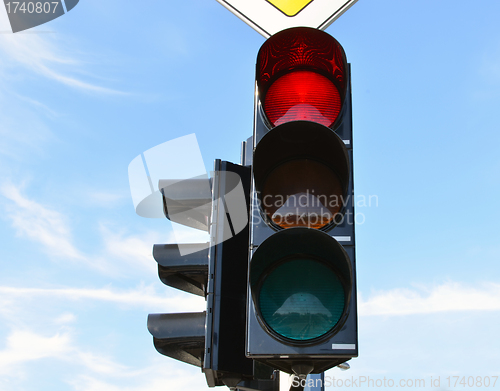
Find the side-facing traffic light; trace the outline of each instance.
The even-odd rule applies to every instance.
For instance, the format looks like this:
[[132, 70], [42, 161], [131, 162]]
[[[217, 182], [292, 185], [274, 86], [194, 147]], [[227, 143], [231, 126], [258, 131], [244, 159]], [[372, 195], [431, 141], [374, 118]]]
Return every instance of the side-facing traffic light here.
[[213, 178], [195, 178], [184, 180], [160, 180], [159, 187], [161, 191], [165, 216], [174, 222], [210, 232], [210, 243], [153, 245], [153, 255], [158, 264], [158, 271], [161, 281], [174, 288], [205, 297], [207, 302], [207, 311], [196, 313], [150, 314], [148, 318], [148, 328], [153, 337], [154, 345], [159, 352], [175, 359], [201, 367], [206, 377], [207, 383], [210, 387], [225, 385], [234, 386], [242, 380], [253, 378], [253, 361], [245, 357], [245, 316], [248, 244], [249, 230], [248, 226], [250, 175], [250, 168], [222, 161], [216, 160]]
[[[149, 314], [148, 319], [148, 328], [153, 337], [154, 347], [162, 354], [187, 363], [201, 367], [203, 365], [205, 348], [205, 332], [206, 312], [189, 313]], [[208, 282], [209, 256], [209, 243], [190, 244], [154, 244], [153, 249], [153, 256], [158, 264], [158, 274], [161, 281], [168, 286], [201, 296], [205, 296]], [[209, 232], [211, 215], [212, 195], [211, 187], [212, 181], [206, 177], [181, 180], [160, 180], [158, 185], [163, 201], [163, 210], [166, 217], [177, 223]]]
[[258, 53], [256, 68], [256, 99], [253, 141], [251, 222], [247, 309], [247, 356], [283, 371], [301, 376], [321, 372], [357, 356], [357, 323], [355, 267], [350, 69], [342, 46], [330, 35], [320, 30], [300, 27], [281, 31], [267, 40]]

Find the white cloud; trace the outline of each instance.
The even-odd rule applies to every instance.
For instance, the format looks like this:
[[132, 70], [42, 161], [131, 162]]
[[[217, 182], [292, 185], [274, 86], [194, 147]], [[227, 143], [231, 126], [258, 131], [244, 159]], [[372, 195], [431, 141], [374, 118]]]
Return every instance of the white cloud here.
[[[78, 289], [72, 288], [52, 289], [8, 287], [0, 287], [0, 325], [9, 327], [11, 332], [5, 332], [0, 340], [0, 379], [0, 389], [21, 389], [16, 385], [34, 381], [29, 368], [44, 367], [47, 362], [60, 363], [65, 372], [54, 370], [46, 376], [53, 376], [55, 381], [73, 379], [82, 380], [69, 383], [76, 389], [88, 390], [108, 384], [110, 389], [139, 390], [158, 390], [161, 382], [153, 381], [159, 373], [164, 383], [167, 377], [164, 371], [175, 361], [160, 357], [155, 352], [151, 344], [146, 344], [143, 349], [149, 352], [153, 361], [157, 360], [163, 364], [152, 372], [150, 364], [130, 364], [133, 358], [117, 356], [115, 346], [117, 342], [121, 345], [130, 342], [112, 339], [117, 335], [121, 335], [122, 330], [117, 334], [110, 330], [105, 333], [111, 337], [109, 344], [104, 340], [104, 345], [97, 345], [89, 343], [94, 337], [95, 332], [93, 328], [87, 329], [86, 323], [89, 319], [88, 309], [101, 311], [105, 321], [113, 322], [112, 315], [106, 315], [110, 310], [114, 313], [139, 309], [139, 312], [129, 312], [134, 317], [140, 314], [142, 321], [146, 321], [145, 312], [150, 309], [154, 312], [173, 312], [202, 311], [206, 308], [204, 298], [186, 294], [169, 297], [156, 294], [153, 288], [141, 286], [135, 289], [123, 290], [109, 288], [95, 289]], [[182, 385], [182, 378], [172, 380], [174, 384]], [[139, 329], [146, 335], [145, 324]], [[120, 324], [120, 328], [131, 327], [126, 324]], [[134, 338], [142, 339], [137, 331]], [[2, 303], [7, 303], [8, 310], [3, 307]], [[203, 381], [201, 373], [198, 378]]]
[[210, 237], [208, 233], [204, 231], [185, 226], [177, 223], [172, 222], [173, 233], [172, 238], [172, 242], [179, 243], [205, 243], [210, 241]]
[[359, 312], [361, 316], [379, 315], [403, 315], [432, 313], [454, 311], [472, 311], [476, 310], [491, 311], [496, 311], [500, 310], [500, 284], [496, 283], [485, 283], [478, 287], [472, 287], [457, 283], [450, 282], [438, 286], [430, 287], [421, 286], [413, 289], [403, 288], [386, 291], [377, 292], [365, 300], [360, 296], [358, 304]]
[[80, 376], [70, 383], [76, 391], [159, 391], [172, 390], [195, 391], [208, 389], [205, 378], [201, 370], [193, 367], [186, 370], [173, 370], [174, 365], [172, 361], [164, 357], [165, 365], [160, 366], [156, 366], [145, 372], [138, 374], [132, 379], [128, 378], [126, 383], [118, 383], [115, 381], [110, 382], [103, 379], [90, 376]]
[[6, 348], [0, 352], [0, 373], [9, 373], [13, 365], [17, 365], [24, 362], [50, 357], [60, 357], [70, 350], [70, 338], [68, 334], [56, 334], [51, 337], [47, 337], [41, 336], [30, 331], [13, 331], [7, 338]]
[[107, 375], [124, 376], [130, 376], [130, 368], [115, 362], [108, 357], [104, 357], [100, 355], [89, 352], [80, 352], [78, 355], [79, 362], [93, 372]]
[[77, 318], [75, 314], [67, 312], [60, 315], [60, 316], [54, 319], [54, 323], [59, 325], [63, 325], [76, 322]]
[[[105, 248], [104, 249], [107, 258], [118, 259], [125, 262], [130, 265], [140, 266], [144, 270], [154, 273], [157, 269], [157, 265], [152, 256], [152, 247], [154, 243], [161, 243], [161, 237], [158, 233], [151, 231], [137, 235], [126, 235], [122, 232], [118, 232], [104, 225], [100, 225], [100, 231]], [[116, 273], [116, 266], [110, 265], [111, 270]]]
[[50, 118], [56, 118], [60, 116], [60, 114], [56, 111], [39, 101], [32, 98], [33, 97], [24, 96], [19, 94], [15, 94], [16, 97], [25, 102], [29, 104], [30, 106], [34, 108], [44, 116]]
[[63, 215], [59, 212], [50, 209], [34, 201], [28, 199], [22, 195], [18, 187], [11, 184], [4, 184], [0, 189], [0, 193], [15, 204], [7, 208], [8, 215], [11, 219], [14, 227], [16, 228], [19, 235], [25, 236], [36, 242], [40, 243], [49, 254], [67, 259], [76, 260], [85, 260], [84, 256], [74, 245], [70, 229]]
[[86, 201], [90, 204], [103, 207], [113, 207], [125, 200], [129, 201], [130, 193], [114, 193], [102, 191], [90, 191], [85, 194], [85, 199], [81, 201]]
[[[13, 203], [6, 206], [7, 215], [10, 219], [19, 236], [26, 237], [34, 242], [39, 243], [50, 256], [68, 261], [76, 261], [104, 274], [119, 277], [135, 273], [139, 270], [149, 273], [156, 273], [157, 265], [152, 256], [152, 247], [154, 243], [162, 243], [166, 238], [153, 230], [129, 236], [122, 230], [102, 224], [98, 224], [102, 239], [102, 248], [98, 250], [96, 254], [87, 254], [79, 250], [73, 238], [71, 227], [63, 213], [29, 199], [22, 193], [20, 187], [7, 183], [0, 187], [0, 193]], [[117, 268], [117, 262], [125, 263], [126, 267]]]
[[[4, 161], [0, 166], [0, 172], [8, 172], [14, 169], [12, 162], [17, 162], [34, 154], [43, 156], [47, 154], [45, 147], [47, 142], [57, 140], [56, 136], [49, 125], [41, 117], [56, 116], [57, 114], [49, 108], [41, 103], [31, 100], [27, 100], [14, 93], [2, 94], [2, 86], [0, 81], [0, 116], [2, 120], [0, 127], [0, 137], [2, 141], [0, 144], [0, 154], [8, 157], [10, 161], [7, 165]], [[0, 72], [0, 80], [2, 76]]]
[[71, 75], [80, 69], [82, 65], [77, 59], [66, 53], [57, 45], [53, 34], [48, 35], [32, 34], [2, 34], [0, 37], [0, 53], [3, 53], [0, 66], [5, 68], [14, 69], [22, 67], [45, 77], [59, 82], [69, 87], [84, 91], [93, 92], [104, 94], [123, 94], [123, 93], [112, 89], [89, 83]]
[[109, 288], [94, 289], [74, 288], [49, 289], [39, 288], [29, 288], [9, 287], [1, 286], [0, 293], [1, 300], [9, 302], [11, 306], [18, 298], [18, 302], [26, 299], [35, 297], [40, 301], [45, 298], [51, 302], [55, 300], [93, 300], [118, 304], [129, 307], [135, 307], [159, 309], [166, 312], [179, 312], [202, 311], [205, 309], [205, 302], [203, 297], [183, 293], [168, 297], [157, 295], [152, 287], [141, 286], [135, 289], [125, 290], [116, 290]]
[[[30, 331], [13, 331], [6, 337], [6, 347], [0, 351], [0, 374], [4, 376], [15, 377], [21, 380], [26, 376], [22, 375], [26, 370], [25, 365], [30, 362], [52, 358], [58, 360], [67, 366], [76, 366], [76, 373], [87, 383], [96, 385], [103, 384], [103, 380], [98, 380], [94, 377], [104, 378], [109, 377], [132, 380], [143, 379], [140, 383], [146, 383], [152, 380], [147, 378], [152, 376], [151, 368], [132, 368], [115, 361], [111, 357], [103, 356], [102, 352], [96, 353], [92, 352], [93, 348], [88, 346], [82, 347], [77, 345], [68, 333], [56, 333], [49, 337]], [[163, 372], [159, 369], [158, 373]]]
[[[86, 344], [85, 328], [77, 325], [78, 329], [72, 328], [65, 332], [51, 330], [43, 332], [37, 330], [44, 325], [43, 319], [37, 318], [36, 331], [28, 330], [34, 325], [23, 322], [21, 331], [13, 329], [0, 344], [5, 346], [0, 352], [0, 389], [18, 389], [22, 383], [34, 381], [33, 374], [29, 372], [30, 368], [45, 367], [47, 360], [56, 364], [55, 371], [48, 371], [48, 377], [53, 376], [54, 381], [60, 380], [68, 382], [71, 388], [77, 390], [120, 390], [139, 391], [148, 390], [152, 391], [168, 389], [172, 386], [176, 389], [191, 390], [206, 388], [204, 377], [199, 368], [191, 367], [184, 369], [185, 364], [160, 356], [149, 346], [144, 346], [151, 354], [150, 362], [141, 364], [127, 365], [114, 357], [113, 344], [102, 346]], [[43, 295], [37, 299], [39, 304], [53, 302], [53, 295], [45, 300]], [[25, 291], [24, 294], [39, 295], [41, 291]], [[61, 315], [59, 319], [73, 317], [67, 313]], [[3, 289], [1, 295], [12, 293]], [[84, 339], [71, 338], [73, 334]], [[57, 369], [59, 363], [63, 371]], [[128, 356], [124, 361], [131, 361]]]

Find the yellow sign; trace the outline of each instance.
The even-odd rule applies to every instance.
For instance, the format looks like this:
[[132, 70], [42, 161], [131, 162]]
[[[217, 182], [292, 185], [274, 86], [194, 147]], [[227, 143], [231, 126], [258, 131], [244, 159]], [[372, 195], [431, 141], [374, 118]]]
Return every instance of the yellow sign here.
[[266, 0], [271, 4], [286, 15], [292, 17], [298, 14], [302, 10], [310, 3], [314, 0]]
[[258, 32], [267, 38], [285, 29], [302, 26], [325, 30], [334, 21], [359, 0], [216, 0], [223, 6]]

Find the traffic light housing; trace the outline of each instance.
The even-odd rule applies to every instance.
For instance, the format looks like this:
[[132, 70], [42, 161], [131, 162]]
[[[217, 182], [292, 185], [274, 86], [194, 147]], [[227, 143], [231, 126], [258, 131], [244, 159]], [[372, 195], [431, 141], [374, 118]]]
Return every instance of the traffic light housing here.
[[153, 337], [155, 347], [161, 354], [202, 368], [210, 387], [226, 385], [233, 386], [240, 381], [253, 378], [253, 361], [245, 357], [245, 318], [248, 242], [249, 230], [248, 226], [250, 175], [250, 168], [222, 161], [216, 160], [212, 178], [193, 178], [185, 180], [159, 180], [159, 186], [162, 196], [165, 216], [175, 222], [210, 233], [210, 242], [193, 244], [156, 244], [153, 248], [153, 255], [158, 264], [158, 273], [161, 281], [171, 287], [206, 297], [207, 311], [195, 313], [150, 314], [148, 318], [148, 328]]
[[243, 166], [217, 160], [212, 179], [196, 177], [184, 181], [164, 179], [159, 182], [165, 216], [175, 222], [210, 233], [210, 243], [183, 245], [154, 245], [153, 255], [158, 264], [159, 277], [168, 286], [206, 297], [206, 311], [197, 313], [149, 315], [147, 324], [159, 353], [202, 367], [210, 387], [224, 385], [246, 389], [261, 389], [265, 381], [270, 388], [275, 387], [276, 379], [268, 381], [273, 368], [303, 377], [311, 373], [320, 373], [358, 355], [354, 214], [352, 122], [350, 71], [343, 48], [334, 38], [321, 30], [299, 27], [278, 32], [262, 45], [257, 58], [255, 108], [253, 136], [243, 149]]
[[289, 373], [304, 375], [323, 372], [358, 355], [357, 330], [352, 152], [352, 128], [350, 70], [343, 48], [332, 36], [320, 30], [301, 27], [280, 31], [263, 44], [258, 54], [256, 68], [256, 92], [253, 143], [251, 224], [247, 306], [247, 329], [246, 352], [248, 357]]
[[213, 189], [212, 221], [210, 229], [211, 241], [209, 260], [209, 277], [207, 289], [207, 310], [205, 352], [203, 368], [209, 386], [227, 385], [232, 387], [244, 379], [253, 379], [253, 361], [245, 357], [245, 319], [247, 267], [249, 228], [248, 222], [250, 187], [250, 168], [216, 159], [215, 166], [215, 177]]

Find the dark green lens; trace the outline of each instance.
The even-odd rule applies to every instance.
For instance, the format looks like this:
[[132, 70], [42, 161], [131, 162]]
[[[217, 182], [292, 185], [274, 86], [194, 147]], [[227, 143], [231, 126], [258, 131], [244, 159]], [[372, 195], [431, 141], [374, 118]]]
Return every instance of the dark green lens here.
[[268, 326], [278, 334], [288, 339], [305, 341], [317, 338], [327, 333], [338, 323], [344, 311], [345, 303], [344, 289], [338, 277], [333, 270], [319, 261], [308, 259], [294, 259], [280, 265], [267, 276], [261, 285], [259, 297], [259, 306], [261, 315]]

